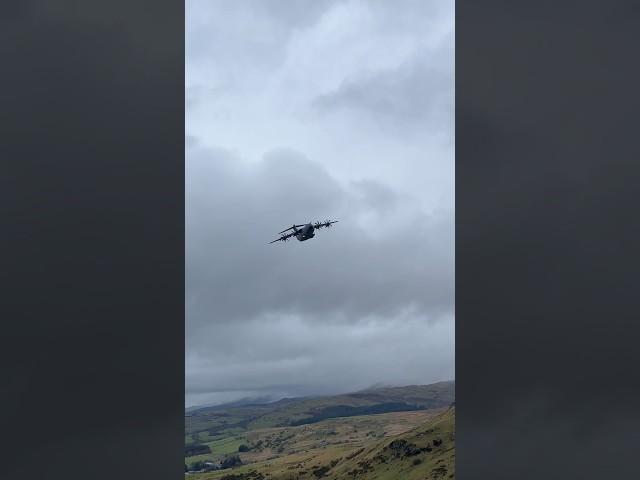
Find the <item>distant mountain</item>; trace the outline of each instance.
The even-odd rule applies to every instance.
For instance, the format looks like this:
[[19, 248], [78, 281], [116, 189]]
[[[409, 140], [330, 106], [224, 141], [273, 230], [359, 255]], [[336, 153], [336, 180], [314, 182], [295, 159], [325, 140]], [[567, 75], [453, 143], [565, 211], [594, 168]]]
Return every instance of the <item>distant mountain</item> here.
[[366, 390], [345, 395], [343, 397], [357, 398], [366, 399], [373, 402], [385, 402], [394, 401], [417, 404], [423, 407], [432, 408], [447, 406], [453, 402], [455, 397], [455, 384], [452, 380], [428, 385], [414, 385], [399, 387], [385, 387]]
[[332, 396], [283, 399], [269, 403], [260, 403], [252, 399], [246, 399], [230, 404], [199, 408], [185, 412], [185, 442], [190, 445], [208, 441], [226, 435], [231, 435], [262, 428], [294, 426], [315, 423], [326, 419], [393, 412], [421, 410], [448, 407], [455, 401], [455, 382], [449, 381], [425, 385], [414, 385], [402, 387], [392, 387], [374, 388], [348, 394]]
[[275, 402], [279, 399], [269, 396], [262, 396], [260, 397], [247, 397], [231, 402], [220, 404], [207, 404], [192, 406], [185, 409], [185, 413], [191, 413], [199, 410], [206, 409], [213, 411], [216, 410], [222, 410], [230, 408], [241, 407], [255, 405], [262, 405]]

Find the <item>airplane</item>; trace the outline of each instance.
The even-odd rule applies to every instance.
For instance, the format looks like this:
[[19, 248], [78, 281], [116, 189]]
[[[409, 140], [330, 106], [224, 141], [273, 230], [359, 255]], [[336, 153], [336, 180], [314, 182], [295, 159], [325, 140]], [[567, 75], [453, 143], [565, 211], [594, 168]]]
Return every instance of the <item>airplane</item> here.
[[[305, 241], [315, 236], [315, 230], [325, 227], [329, 228], [333, 224], [339, 221], [331, 221], [327, 220], [323, 222], [319, 222], [296, 225], [295, 224], [279, 233], [281, 237], [268, 243], [272, 244], [279, 241], [286, 242], [291, 237], [295, 236], [300, 241]], [[292, 229], [290, 233], [284, 233]]]

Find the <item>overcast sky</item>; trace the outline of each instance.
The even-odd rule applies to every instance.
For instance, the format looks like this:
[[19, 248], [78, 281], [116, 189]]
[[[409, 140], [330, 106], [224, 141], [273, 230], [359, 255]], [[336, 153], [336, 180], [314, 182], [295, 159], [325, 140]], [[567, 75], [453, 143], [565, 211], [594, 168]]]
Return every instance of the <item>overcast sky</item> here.
[[[454, 2], [422, 0], [385, 1], [189, 0], [186, 4], [186, 405], [224, 402], [244, 397], [325, 394], [352, 391], [376, 384], [422, 384], [454, 378]], [[321, 229], [312, 241], [266, 244], [288, 225], [329, 218], [341, 221], [333, 229]]]

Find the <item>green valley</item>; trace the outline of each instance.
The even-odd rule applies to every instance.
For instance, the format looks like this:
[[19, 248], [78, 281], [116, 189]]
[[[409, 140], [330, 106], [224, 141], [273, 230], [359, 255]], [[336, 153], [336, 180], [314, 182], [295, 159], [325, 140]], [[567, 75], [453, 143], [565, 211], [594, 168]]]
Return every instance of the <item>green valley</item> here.
[[290, 399], [263, 405], [223, 406], [191, 410], [186, 414], [185, 465], [201, 471], [187, 473], [196, 480], [288, 480], [325, 478], [340, 479], [453, 478], [455, 450], [454, 429], [454, 382], [441, 382], [433, 385], [376, 389], [329, 397]]

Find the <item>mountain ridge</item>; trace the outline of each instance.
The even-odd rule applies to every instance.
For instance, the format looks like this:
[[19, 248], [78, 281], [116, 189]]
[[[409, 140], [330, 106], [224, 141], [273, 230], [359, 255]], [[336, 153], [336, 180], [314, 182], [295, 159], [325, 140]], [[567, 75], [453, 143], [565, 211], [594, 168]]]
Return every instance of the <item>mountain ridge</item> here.
[[333, 418], [406, 411], [424, 410], [448, 407], [454, 403], [455, 395], [455, 379], [424, 385], [414, 385], [368, 389], [340, 395], [290, 398], [268, 403], [205, 407], [195, 410], [185, 411], [185, 445], [191, 445], [216, 440], [222, 437], [258, 429], [302, 425]]

